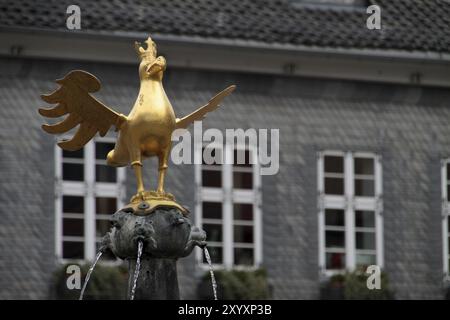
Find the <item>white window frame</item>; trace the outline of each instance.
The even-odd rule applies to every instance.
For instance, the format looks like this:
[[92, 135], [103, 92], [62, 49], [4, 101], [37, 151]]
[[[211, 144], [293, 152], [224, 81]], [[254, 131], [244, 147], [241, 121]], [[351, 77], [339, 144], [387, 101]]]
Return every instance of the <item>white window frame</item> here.
[[[96, 242], [101, 239], [96, 237], [96, 218], [95, 197], [109, 197], [117, 199], [117, 208], [123, 207], [126, 194], [125, 181], [126, 173], [125, 168], [117, 168], [117, 183], [95, 182], [95, 166], [97, 161], [95, 153], [95, 142], [101, 142], [114, 143], [115, 139], [111, 137], [98, 137], [88, 142], [84, 147], [84, 177], [83, 181], [64, 181], [62, 175], [62, 168], [63, 162], [62, 149], [55, 144], [55, 231], [55, 253], [57, 261], [61, 263], [76, 262], [80, 263], [94, 260], [96, 255]], [[63, 196], [79, 196], [84, 198], [84, 259], [71, 259], [63, 258], [63, 240], [71, 237], [63, 237], [62, 231], [63, 211]]]
[[450, 180], [447, 180], [447, 166], [450, 162], [450, 157], [441, 161], [441, 184], [442, 206], [442, 240], [443, 244], [442, 248], [443, 266], [443, 270], [444, 280], [448, 281], [450, 280], [449, 259], [449, 244], [450, 230], [448, 230], [448, 219], [450, 219], [450, 201], [446, 199], [448, 199], [447, 189], [447, 185], [450, 184]]
[[[355, 211], [360, 210], [365, 210], [374, 211], [375, 217], [376, 264], [382, 268], [384, 264], [383, 245], [383, 218], [382, 213], [383, 209], [382, 190], [382, 173], [381, 156], [368, 152], [347, 152], [330, 150], [318, 153], [317, 169], [318, 201], [318, 227], [319, 249], [319, 267], [320, 273], [329, 276], [349, 270], [354, 270], [356, 267], [356, 253], [362, 252], [356, 249], [356, 244], [355, 237], [357, 229], [354, 224]], [[346, 268], [343, 270], [326, 270], [326, 263], [325, 233], [325, 209], [338, 209], [345, 210], [345, 264]], [[354, 196], [354, 158], [369, 158], [374, 159], [375, 197]], [[324, 188], [324, 156], [341, 156], [344, 160], [344, 195], [326, 195]]]
[[[195, 212], [195, 221], [197, 226], [202, 228], [203, 223], [202, 202], [218, 202], [222, 203], [222, 236], [223, 264], [212, 264], [215, 269], [225, 269], [250, 270], [258, 268], [261, 264], [263, 259], [262, 248], [262, 212], [261, 207], [262, 203], [260, 167], [258, 163], [258, 155], [256, 146], [249, 144], [243, 145], [238, 143], [234, 145], [234, 148], [230, 145], [214, 144], [198, 144], [194, 150], [196, 159], [195, 170], [196, 191]], [[234, 252], [235, 244], [233, 240], [234, 223], [233, 218], [233, 202], [245, 204], [253, 204], [253, 210], [253, 244], [246, 245], [242, 244], [236, 247], [249, 247], [253, 248], [254, 256], [254, 266], [248, 266], [234, 265]], [[202, 148], [206, 146], [223, 150], [223, 156], [224, 162], [221, 166], [222, 178], [222, 188], [202, 187]], [[253, 189], [233, 189], [233, 167], [232, 162], [234, 149], [246, 149], [250, 151], [250, 154], [253, 160]], [[196, 249], [196, 255], [197, 265], [203, 270], [208, 270], [208, 265], [203, 263], [203, 253], [200, 249]], [[249, 224], [248, 221], [240, 221], [239, 225]]]

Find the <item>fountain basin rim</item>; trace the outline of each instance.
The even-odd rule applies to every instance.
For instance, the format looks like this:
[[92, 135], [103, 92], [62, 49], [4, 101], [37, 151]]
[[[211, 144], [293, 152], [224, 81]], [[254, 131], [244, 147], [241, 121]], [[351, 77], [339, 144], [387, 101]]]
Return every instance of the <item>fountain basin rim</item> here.
[[186, 218], [188, 215], [188, 210], [182, 206], [174, 202], [168, 201], [161, 201], [158, 203], [148, 203], [148, 200], [144, 202], [148, 204], [148, 208], [144, 209], [137, 208], [141, 203], [137, 205], [133, 204], [134, 205], [129, 205], [123, 208], [124, 211], [129, 212], [137, 216], [147, 216], [154, 212], [155, 212], [156, 209], [165, 208], [174, 208], [178, 209]]

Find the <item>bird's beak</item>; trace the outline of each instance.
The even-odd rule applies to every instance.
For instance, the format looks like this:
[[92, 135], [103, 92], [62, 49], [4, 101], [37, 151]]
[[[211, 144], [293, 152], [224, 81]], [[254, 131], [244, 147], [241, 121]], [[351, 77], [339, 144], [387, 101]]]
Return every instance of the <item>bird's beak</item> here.
[[160, 69], [158, 65], [157, 66], [156, 61], [155, 61], [151, 63], [146, 67], [146, 72], [147, 72], [149, 76], [151, 76], [158, 72], [159, 70], [160, 72]]
[[157, 58], [147, 65], [146, 70], [149, 76], [151, 76], [161, 71], [164, 71], [165, 69], [165, 64], [162, 64], [160, 60], [160, 59]]

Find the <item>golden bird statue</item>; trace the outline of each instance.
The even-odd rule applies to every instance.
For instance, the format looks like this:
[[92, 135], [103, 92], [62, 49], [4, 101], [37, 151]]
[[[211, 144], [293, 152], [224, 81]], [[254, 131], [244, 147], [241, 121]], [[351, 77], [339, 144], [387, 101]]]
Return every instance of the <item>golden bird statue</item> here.
[[[75, 151], [80, 149], [94, 137], [98, 131], [100, 136], [104, 136], [113, 125], [118, 132], [118, 136], [114, 149], [107, 154], [107, 164], [115, 167], [132, 166], [136, 175], [137, 187], [137, 194], [131, 198], [130, 205], [134, 211], [147, 214], [160, 205], [178, 207], [183, 213], [187, 212], [186, 208], [176, 203], [173, 195], [164, 192], [164, 180], [168, 164], [168, 160], [171, 147], [171, 136], [174, 130], [180, 128], [186, 128], [195, 121], [203, 119], [207, 113], [217, 109], [224, 98], [235, 89], [235, 85], [231, 85], [212, 98], [208, 103], [185, 117], [176, 118], [171, 104], [165, 92], [162, 81], [163, 75], [166, 68], [166, 61], [164, 57], [158, 56], [155, 42], [150, 37], [145, 41], [146, 49], [138, 41], [134, 44], [141, 61], [139, 67], [140, 89], [135, 103], [128, 116], [115, 112], [90, 94], [98, 91], [101, 86], [100, 81], [93, 75], [85, 71], [79, 70], [70, 71], [65, 77], [55, 81], [61, 86], [50, 94], [41, 96], [45, 102], [58, 105], [49, 109], [40, 108], [39, 113], [44, 117], [56, 118], [69, 114], [64, 120], [52, 125], [43, 124], [43, 130], [51, 134], [62, 134], [79, 125], [78, 129], [71, 139], [61, 141], [57, 144], [63, 149], [69, 151]], [[158, 157], [159, 163], [159, 173], [157, 191], [145, 191], [142, 176], [142, 160], [154, 156]]]

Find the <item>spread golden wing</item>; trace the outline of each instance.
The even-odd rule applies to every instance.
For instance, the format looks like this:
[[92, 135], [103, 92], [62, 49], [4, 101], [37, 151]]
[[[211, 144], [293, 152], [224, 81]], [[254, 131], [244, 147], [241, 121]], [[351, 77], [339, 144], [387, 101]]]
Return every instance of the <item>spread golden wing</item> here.
[[235, 85], [231, 85], [216, 95], [211, 99], [210, 99], [208, 103], [190, 114], [180, 119], [176, 118], [176, 129], [181, 128], [186, 128], [193, 122], [198, 120], [202, 120], [206, 115], [206, 113], [213, 111], [218, 108], [223, 99], [234, 91], [236, 87]]
[[56, 134], [64, 133], [79, 125], [79, 127], [72, 139], [59, 142], [58, 144], [63, 150], [73, 151], [81, 149], [98, 131], [101, 137], [105, 135], [112, 125], [116, 126], [116, 130], [119, 130], [123, 122], [127, 120], [126, 116], [115, 112], [93, 97], [88, 93], [98, 91], [101, 87], [100, 82], [96, 77], [87, 72], [79, 70], [75, 70], [70, 72], [62, 79], [55, 81], [62, 86], [49, 95], [41, 95], [42, 99], [47, 102], [53, 104], [58, 104], [54, 108], [46, 109], [40, 108], [39, 112], [42, 116], [54, 118], [69, 114], [64, 120], [53, 125], [44, 124], [42, 127], [47, 133]]

